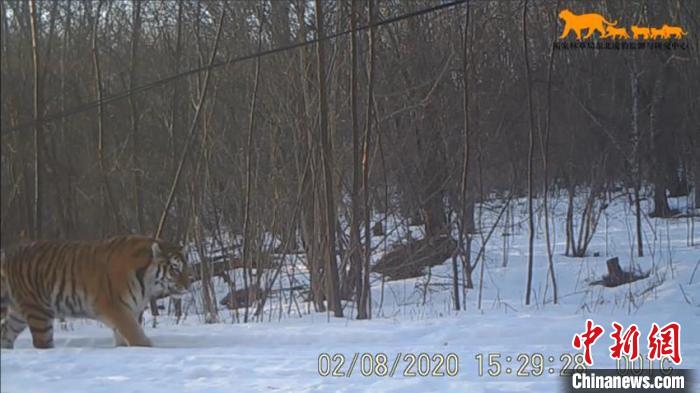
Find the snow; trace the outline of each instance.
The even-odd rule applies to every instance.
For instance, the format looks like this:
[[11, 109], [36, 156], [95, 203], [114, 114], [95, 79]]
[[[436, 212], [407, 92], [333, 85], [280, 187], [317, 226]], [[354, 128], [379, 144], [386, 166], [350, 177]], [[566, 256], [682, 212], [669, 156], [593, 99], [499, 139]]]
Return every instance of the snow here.
[[[609, 356], [611, 323], [637, 324], [641, 330], [640, 350], [646, 354], [646, 337], [653, 322], [662, 325], [672, 321], [681, 323], [682, 368], [697, 369], [700, 365], [700, 270], [693, 272], [700, 260], [700, 222], [694, 222], [695, 246], [689, 245], [690, 222], [686, 219], [644, 219], [645, 258], [634, 257], [634, 218], [626, 201], [613, 200], [603, 216], [586, 258], [563, 257], [565, 198], [555, 198], [552, 207], [555, 214], [555, 267], [559, 288], [559, 305], [552, 304], [547, 281], [547, 262], [543, 235], [536, 238], [533, 305], [524, 306], [527, 249], [527, 226], [523, 223], [526, 202], [519, 200], [513, 208], [513, 227], [508, 228], [507, 267], [503, 267], [503, 230], [499, 225], [487, 246], [481, 311], [477, 307], [478, 289], [467, 292], [467, 311], [454, 312], [451, 306], [451, 261], [433, 268], [429, 277], [383, 283], [373, 276], [373, 320], [367, 321], [330, 317], [325, 313], [307, 313], [307, 304], [299, 297], [300, 312], [286, 313], [288, 298], [272, 299], [261, 321], [234, 324], [231, 311], [221, 310], [218, 324], [204, 324], [196, 303], [190, 304], [188, 316], [178, 323], [171, 317], [158, 317], [155, 329], [148, 315], [145, 329], [155, 348], [114, 348], [111, 331], [95, 321], [70, 320], [66, 328], [56, 328], [55, 350], [34, 350], [28, 331], [19, 336], [14, 350], [1, 350], [1, 392], [288, 392], [524, 392], [557, 391], [562, 353], [576, 354], [570, 343], [574, 334], [582, 332], [587, 317], [606, 329], [605, 335], [592, 349], [596, 369], [616, 366]], [[319, 356], [324, 353], [345, 355], [346, 361], [341, 370], [347, 372], [354, 353], [386, 354], [390, 363], [400, 354], [457, 354], [460, 369], [456, 376], [401, 376], [408, 363], [402, 360], [394, 377], [362, 376], [358, 366], [350, 377], [319, 376]], [[587, 284], [606, 273], [605, 262], [609, 256], [618, 256], [624, 270], [633, 267], [652, 272], [650, 278], [612, 289]], [[540, 353], [547, 359], [544, 376], [517, 377], [513, 375], [520, 365], [517, 355]], [[497, 377], [479, 376], [476, 354], [500, 353], [504, 374]], [[401, 220], [392, 216], [393, 242], [410, 232], [419, 237], [416, 227], [402, 227]], [[484, 209], [483, 224], [487, 231], [500, 208]], [[377, 259], [384, 250], [382, 239], [375, 237]], [[685, 209], [684, 199], [672, 200], [672, 207]], [[477, 234], [472, 250], [475, 256], [481, 244]], [[217, 282], [217, 300], [225, 290], [224, 284]], [[300, 282], [304, 282], [304, 269], [295, 267]], [[351, 305], [346, 305], [346, 317], [355, 315]], [[281, 274], [286, 286], [292, 276]], [[478, 268], [473, 277], [478, 288]], [[540, 217], [537, 228], [544, 227]], [[513, 369], [505, 376], [505, 367]]]

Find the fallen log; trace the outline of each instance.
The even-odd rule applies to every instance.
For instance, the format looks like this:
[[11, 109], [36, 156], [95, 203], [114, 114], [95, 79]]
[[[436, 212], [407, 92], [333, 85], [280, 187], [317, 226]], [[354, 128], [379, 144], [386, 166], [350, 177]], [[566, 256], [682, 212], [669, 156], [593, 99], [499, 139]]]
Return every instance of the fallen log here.
[[[234, 259], [229, 261], [225, 260], [221, 260], [209, 263], [209, 267], [212, 277], [222, 276], [227, 272], [234, 269], [240, 269], [246, 267], [240, 259]], [[191, 282], [201, 280], [202, 267], [200, 263], [196, 263], [189, 266]], [[277, 269], [279, 262], [268, 259], [262, 259], [259, 264], [253, 264], [252, 268], [267, 269]]]
[[[244, 289], [240, 289], [233, 291], [229, 291], [229, 293], [220, 300], [220, 305], [225, 306], [229, 309], [234, 309], [253, 306], [254, 301], [252, 300], [258, 301], [266, 296], [264, 290], [256, 286], [251, 286], [248, 290]], [[286, 288], [271, 290], [270, 289], [268, 294], [283, 291], [299, 291], [306, 288], [302, 285]]]
[[418, 240], [413, 240], [407, 243], [394, 245], [391, 251], [387, 252], [372, 268], [372, 272], [383, 274], [388, 280], [397, 280], [416, 277], [419, 277], [425, 274], [425, 268], [441, 264], [450, 258], [457, 244], [449, 235], [442, 235], [429, 238], [425, 238]]
[[259, 299], [263, 296], [263, 291], [259, 287], [255, 286], [256, 287], [250, 287], [248, 290], [244, 289], [238, 289], [238, 290], [229, 292], [225, 297], [220, 300], [220, 305], [225, 306], [229, 309], [236, 309], [240, 307], [248, 307], [252, 305], [254, 299]]

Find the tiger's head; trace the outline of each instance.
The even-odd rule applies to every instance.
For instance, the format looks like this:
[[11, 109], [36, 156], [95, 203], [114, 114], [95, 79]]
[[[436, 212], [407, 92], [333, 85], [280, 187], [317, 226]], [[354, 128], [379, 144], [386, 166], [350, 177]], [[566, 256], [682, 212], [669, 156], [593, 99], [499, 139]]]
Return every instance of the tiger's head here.
[[568, 20], [573, 14], [570, 10], [566, 9], [564, 9], [560, 11], [559, 16], [560, 19]]
[[170, 296], [174, 298], [179, 298], [188, 292], [190, 285], [190, 276], [186, 258], [187, 252], [186, 247], [179, 247], [163, 242], [153, 242], [151, 247], [153, 260], [155, 267], [155, 282], [154, 295], [159, 296]]

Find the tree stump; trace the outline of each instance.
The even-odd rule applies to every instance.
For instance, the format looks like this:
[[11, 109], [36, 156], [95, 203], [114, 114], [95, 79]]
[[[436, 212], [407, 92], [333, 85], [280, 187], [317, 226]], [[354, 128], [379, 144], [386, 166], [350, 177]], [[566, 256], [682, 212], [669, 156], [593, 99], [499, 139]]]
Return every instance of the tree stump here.
[[624, 271], [620, 266], [618, 257], [614, 257], [607, 260], [606, 263], [608, 274], [603, 276], [601, 280], [597, 280], [590, 283], [590, 285], [602, 285], [606, 287], [615, 287], [649, 277], [651, 271], [646, 272], [632, 271], [633, 272]]
[[610, 259], [609, 258], [606, 262], [608, 273], [608, 278], [613, 282], [623, 282], [624, 273], [622, 269], [619, 264], [619, 260], [618, 256]]
[[374, 225], [372, 230], [373, 236], [383, 236], [385, 233], [382, 225], [381, 222], [376, 222]]

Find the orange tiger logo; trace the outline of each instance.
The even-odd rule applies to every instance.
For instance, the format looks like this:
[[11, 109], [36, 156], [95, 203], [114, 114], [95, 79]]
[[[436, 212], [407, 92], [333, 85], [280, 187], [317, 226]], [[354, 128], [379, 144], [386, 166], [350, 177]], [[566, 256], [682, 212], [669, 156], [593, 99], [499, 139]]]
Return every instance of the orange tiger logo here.
[[650, 39], [651, 37], [651, 29], [648, 27], [641, 27], [636, 25], [632, 25], [631, 28], [633, 34], [633, 38], [636, 39]]
[[602, 38], [623, 39], [629, 39], [630, 37], [627, 31], [624, 27], [619, 28], [611, 26], [610, 25], [607, 29], [607, 34], [601, 37]]
[[578, 15], [567, 9], [563, 9], [559, 14], [559, 18], [565, 22], [564, 30], [559, 38], [562, 39], [566, 38], [573, 30], [578, 40], [582, 40], [582, 34], [583, 30], [589, 30], [584, 38], [584, 39], [588, 39], [597, 31], [601, 37], [606, 36], [606, 26], [615, 26], [618, 22], [608, 22], [601, 14], [593, 13]]
[[651, 39], [652, 39], [656, 40], [665, 38], [665, 33], [663, 29], [664, 28], [656, 28], [652, 27], [651, 29], [650, 27], [651, 35]]
[[34, 348], [53, 348], [53, 318], [70, 317], [87, 318], [101, 321], [113, 329], [115, 344], [119, 346], [152, 346], [151, 341], [147, 338], [138, 321], [138, 316], [148, 303], [151, 297], [167, 294], [174, 297], [182, 296], [189, 290], [190, 282], [185, 251], [181, 248], [164, 241], [141, 236], [123, 236], [95, 242], [39, 241], [21, 245], [3, 255], [0, 267], [0, 288], [4, 313], [0, 328], [0, 348], [12, 348], [18, 335], [28, 326], [31, 332]]
[[663, 36], [665, 39], [669, 39], [674, 38], [681, 39], [683, 36], [688, 34], [688, 33], [684, 31], [682, 27], [678, 26], [672, 26], [665, 24], [664, 24], [661, 29], [663, 32]]

